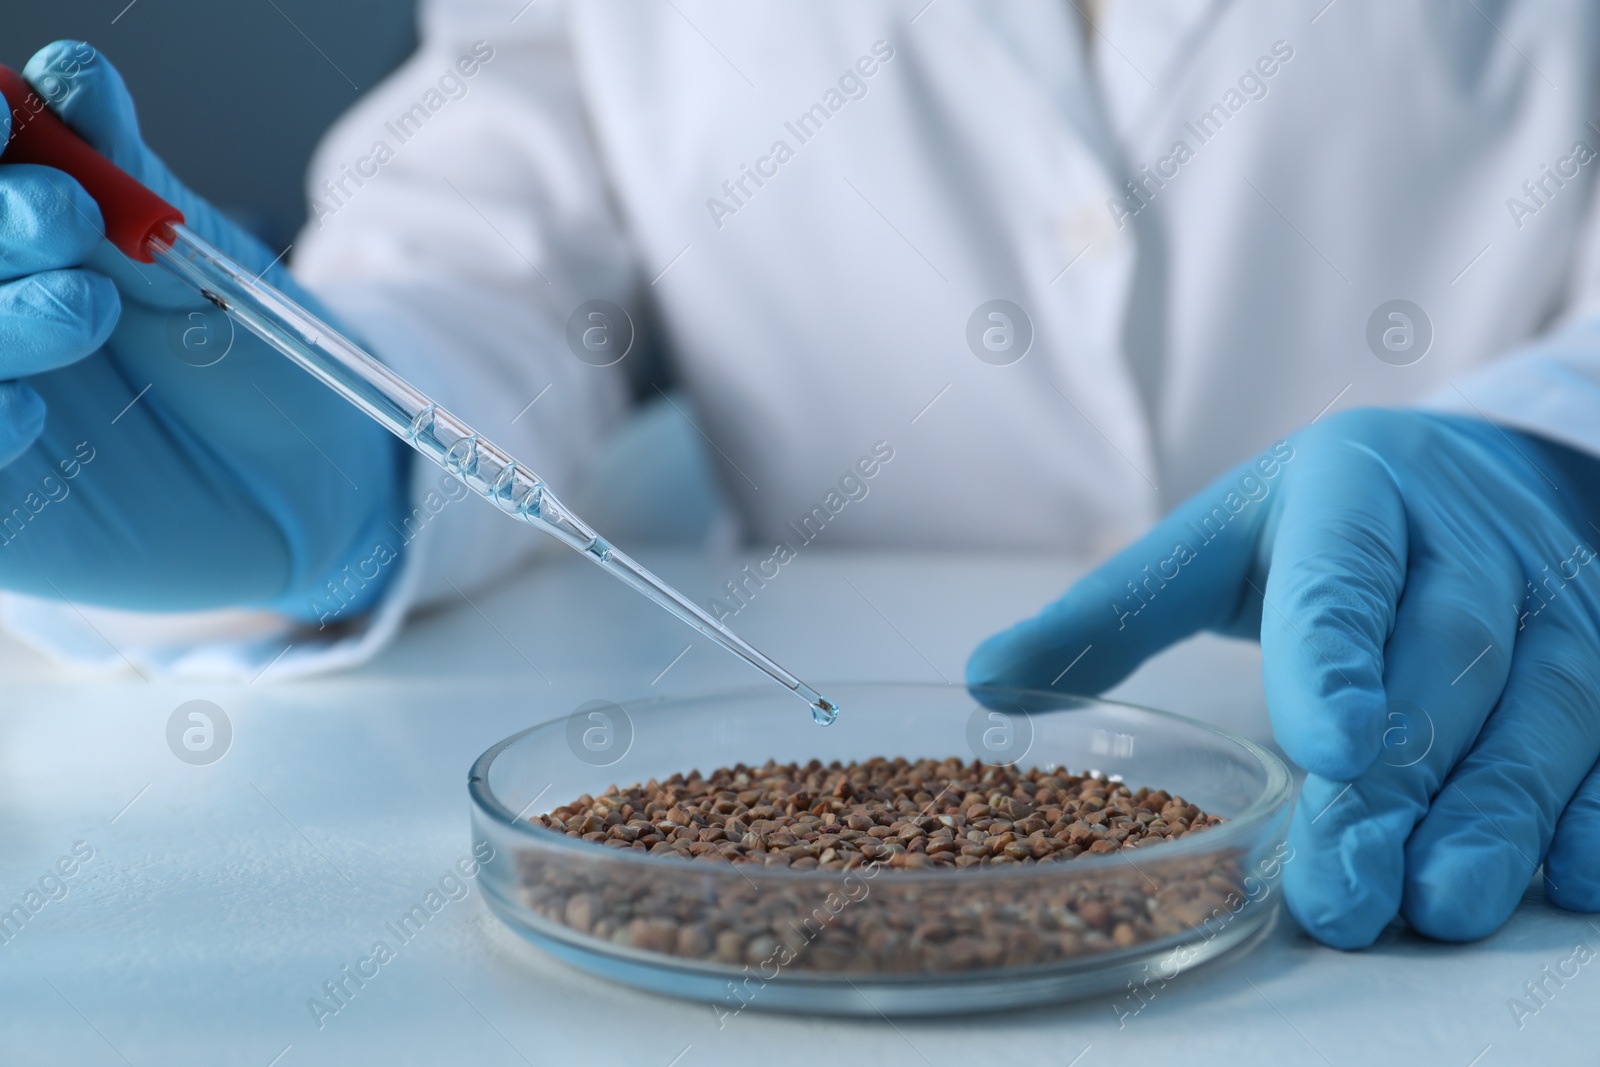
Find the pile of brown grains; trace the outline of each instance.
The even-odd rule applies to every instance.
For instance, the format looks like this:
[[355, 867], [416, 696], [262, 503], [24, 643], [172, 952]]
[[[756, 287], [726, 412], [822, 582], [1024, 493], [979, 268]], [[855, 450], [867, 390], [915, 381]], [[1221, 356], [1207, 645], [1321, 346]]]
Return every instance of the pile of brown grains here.
[[[725, 968], [746, 994], [787, 968], [816, 974], [935, 973], [1048, 966], [1087, 956], [1157, 944], [1208, 942], [1235, 927], [1235, 917], [1261, 896], [1247, 893], [1242, 878], [1249, 852], [1235, 845], [1198, 853], [1149, 847], [1223, 821], [1162, 790], [1131, 789], [1098, 775], [996, 767], [974, 762], [878, 758], [857, 763], [740, 765], [587, 795], [531, 821], [551, 831], [603, 847], [579, 850], [532, 847], [516, 850], [518, 897], [538, 928], [559, 939], [593, 942]], [[1082, 866], [1065, 877], [1041, 877], [1039, 865], [1138, 848], [1137, 862]], [[719, 863], [743, 872], [753, 865], [814, 872], [805, 878], [725, 877], [709, 868]], [[936, 879], [897, 876], [896, 871], [984, 868], [981, 878]], [[606, 848], [661, 862], [645, 877], [636, 863], [616, 863]]]
[[1105, 777], [946, 760], [876, 757], [862, 762], [737, 764], [702, 777], [699, 770], [582, 797], [531, 820], [549, 829], [604, 846], [693, 859], [804, 869], [851, 870], [874, 861], [893, 869], [935, 869], [1035, 864], [1158, 844], [1223, 822], [1179, 797], [1142, 787], [1135, 791]]

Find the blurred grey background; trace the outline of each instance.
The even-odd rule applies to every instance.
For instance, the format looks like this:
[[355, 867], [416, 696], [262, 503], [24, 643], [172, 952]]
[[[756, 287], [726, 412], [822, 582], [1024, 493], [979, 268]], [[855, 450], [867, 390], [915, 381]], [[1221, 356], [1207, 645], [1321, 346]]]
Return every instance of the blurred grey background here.
[[59, 38], [84, 39], [112, 60], [127, 80], [136, 100], [146, 140], [185, 182], [277, 249], [289, 243], [305, 217], [304, 170], [320, 134], [361, 95], [410, 54], [416, 45], [414, 0], [81, 0], [5, 4], [0, 63], [19, 69], [40, 46]]

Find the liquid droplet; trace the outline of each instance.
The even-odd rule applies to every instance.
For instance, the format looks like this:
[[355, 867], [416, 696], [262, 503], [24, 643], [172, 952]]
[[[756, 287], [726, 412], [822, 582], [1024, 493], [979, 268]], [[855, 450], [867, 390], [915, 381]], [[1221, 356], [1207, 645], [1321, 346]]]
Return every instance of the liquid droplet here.
[[818, 726], [829, 726], [837, 720], [839, 712], [838, 706], [824, 698], [820, 698], [811, 704], [813, 720]]

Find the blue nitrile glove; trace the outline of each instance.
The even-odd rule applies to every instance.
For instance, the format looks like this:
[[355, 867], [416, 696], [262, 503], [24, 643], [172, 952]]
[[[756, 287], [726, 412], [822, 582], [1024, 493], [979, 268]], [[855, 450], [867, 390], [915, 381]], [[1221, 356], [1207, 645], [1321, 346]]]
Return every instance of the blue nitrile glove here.
[[[375, 566], [373, 549], [404, 500], [405, 452], [397, 440], [242, 327], [236, 328], [160, 267], [137, 265], [101, 239], [101, 212], [76, 182], [58, 170], [36, 165], [0, 166], [0, 586], [29, 594], [141, 610], [179, 610], [231, 605], [269, 606], [312, 622], [331, 613], [343, 621], [371, 604], [396, 568]], [[116, 70], [86, 45], [61, 41], [36, 53], [22, 73], [66, 123], [106, 156], [182, 211], [190, 227], [275, 285], [310, 303], [270, 252], [177, 182], [141, 141], [132, 103]]]
[[1542, 859], [1550, 901], [1572, 910], [1600, 911], [1600, 563], [1592, 547], [1600, 542], [1600, 460], [1484, 421], [1412, 411], [1357, 410], [1317, 423], [1219, 479], [1032, 619], [984, 642], [968, 662], [970, 683], [1046, 688], [1089, 645], [1065, 680], [1075, 692], [1098, 692], [1116, 683], [1154, 652], [1197, 630], [1260, 638], [1267, 701], [1276, 739], [1308, 773], [1292, 823], [1293, 862], [1285, 866], [1286, 902], [1308, 933], [1337, 948], [1366, 947], [1398, 913], [1424, 934], [1452, 941], [1484, 937], [1505, 922]]

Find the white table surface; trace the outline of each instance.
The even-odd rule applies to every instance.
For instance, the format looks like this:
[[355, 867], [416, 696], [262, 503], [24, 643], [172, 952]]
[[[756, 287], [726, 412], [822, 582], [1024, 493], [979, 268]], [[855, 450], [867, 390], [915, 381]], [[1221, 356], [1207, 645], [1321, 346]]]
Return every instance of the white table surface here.
[[[1106, 999], [970, 1019], [840, 1021], [744, 1012], [720, 1029], [709, 1008], [613, 986], [555, 963], [500, 926], [474, 891], [442, 912], [320, 1030], [306, 1003], [469, 850], [465, 777], [472, 759], [499, 738], [586, 701], [752, 684], [759, 676], [575, 558], [534, 571], [499, 590], [419, 621], [377, 662], [358, 672], [289, 684], [157, 686], [134, 677], [76, 677], [0, 643], [0, 906], [8, 907], [80, 840], [95, 854], [0, 952], [0, 1063], [98, 1065], [516, 1064], [687, 1067], [709, 1064], [1095, 1065], [1137, 1063], [1521, 1064], [1594, 1062], [1600, 1050], [1600, 963], [1585, 967], [1518, 1028], [1507, 1001], [1583, 942], [1600, 949], [1600, 927], [1529, 898], [1503, 931], [1475, 946], [1436, 945], [1394, 928], [1370, 951], [1344, 954], [1309, 942], [1286, 917], [1251, 955], [1181, 976], [1121, 1029]], [[959, 679], [966, 652], [978, 638], [1039, 606], [1075, 573], [1069, 561], [813, 552], [792, 563], [735, 621], [743, 634], [805, 679]], [[1254, 647], [1202, 638], [1160, 657], [1116, 694], [1189, 713], [1261, 736], [1265, 721]], [[224, 707], [236, 730], [227, 756], [205, 768], [179, 762], [165, 744], [165, 722], [178, 703], [201, 697]], [[641, 554], [693, 595], [707, 595], [738, 570], [735, 561]]]

